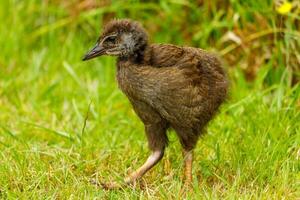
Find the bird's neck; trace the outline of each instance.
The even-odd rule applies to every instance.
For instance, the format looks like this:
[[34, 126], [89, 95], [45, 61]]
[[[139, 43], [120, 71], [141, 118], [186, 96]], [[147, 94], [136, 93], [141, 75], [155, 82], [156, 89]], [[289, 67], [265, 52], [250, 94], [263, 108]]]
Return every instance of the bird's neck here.
[[127, 55], [121, 56], [118, 57], [118, 61], [129, 61], [135, 64], [140, 64], [144, 63], [147, 52], [148, 52], [149, 46], [150, 45], [146, 44], [142, 46], [141, 46], [137, 49], [132, 52], [132, 53]]

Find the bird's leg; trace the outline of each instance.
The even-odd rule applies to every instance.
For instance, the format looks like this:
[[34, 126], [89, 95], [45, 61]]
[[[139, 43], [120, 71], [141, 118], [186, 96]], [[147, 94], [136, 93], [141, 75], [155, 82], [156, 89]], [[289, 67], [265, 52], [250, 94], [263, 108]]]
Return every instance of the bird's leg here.
[[129, 176], [125, 178], [125, 183], [130, 184], [135, 183], [136, 180], [140, 178], [148, 171], [160, 161], [163, 156], [164, 152], [164, 150], [156, 150], [152, 152], [152, 153], [148, 158], [146, 162], [139, 168], [134, 172], [129, 175]]
[[[157, 150], [153, 151], [144, 164], [134, 172], [124, 179], [125, 184], [133, 184], [137, 181], [136, 180], [140, 178], [148, 171], [160, 161], [163, 156], [164, 152], [164, 149], [160, 150]], [[109, 182], [107, 183], [100, 183], [101, 186], [105, 189], [118, 189], [122, 187], [122, 184], [120, 184], [116, 182]]]
[[191, 187], [192, 183], [192, 168], [193, 156], [193, 152], [192, 150], [188, 151], [187, 150], [183, 150], [184, 164], [184, 172], [185, 186], [187, 187]]
[[[167, 143], [166, 128], [167, 126], [165, 121], [161, 119], [159, 115], [158, 115], [148, 107], [147, 107], [143, 104], [143, 108], [139, 108], [144, 110], [147, 108], [151, 110], [147, 110], [148, 112], [146, 116], [144, 112], [139, 114], [145, 124], [145, 131], [147, 138], [149, 147], [152, 151], [152, 153], [141, 167], [134, 172], [129, 175], [125, 180], [126, 183], [129, 184], [135, 183], [136, 180], [140, 178], [148, 171], [160, 161], [164, 154], [164, 150]], [[137, 109], [139, 105], [141, 104], [135, 104], [135, 108]], [[151, 119], [151, 121], [156, 121], [149, 124], [148, 120]], [[149, 113], [153, 113], [150, 116]]]

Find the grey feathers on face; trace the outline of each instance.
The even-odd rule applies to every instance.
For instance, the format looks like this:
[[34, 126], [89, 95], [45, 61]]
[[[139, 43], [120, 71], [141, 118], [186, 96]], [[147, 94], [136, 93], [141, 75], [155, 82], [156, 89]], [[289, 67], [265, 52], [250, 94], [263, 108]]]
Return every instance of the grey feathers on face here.
[[122, 43], [124, 51], [122, 55], [125, 56], [130, 56], [135, 54], [139, 52], [139, 51], [143, 51], [146, 45], [147, 44], [145, 40], [143, 40], [143, 36], [138, 34], [139, 33], [123, 33], [121, 37], [122, 37]]
[[122, 37], [122, 43], [124, 50], [123, 55], [127, 55], [132, 53], [133, 52], [134, 52], [136, 44], [137, 41], [134, 40], [133, 35], [132, 33], [123, 33], [121, 37]]
[[142, 53], [144, 50], [147, 44], [147, 33], [139, 23], [131, 20], [125, 19], [121, 19], [123, 20], [115, 20], [106, 25], [103, 32], [102, 37], [104, 38], [113, 34], [117, 34], [118, 40], [119, 57], [128, 57], [137, 55]]

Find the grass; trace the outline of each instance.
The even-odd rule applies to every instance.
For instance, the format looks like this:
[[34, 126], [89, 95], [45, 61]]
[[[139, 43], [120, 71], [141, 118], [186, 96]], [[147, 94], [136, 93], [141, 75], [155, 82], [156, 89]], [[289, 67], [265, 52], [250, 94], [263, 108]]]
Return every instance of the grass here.
[[[107, 57], [84, 63], [80, 60], [82, 56], [95, 41], [103, 22], [112, 17], [128, 17], [140, 20], [150, 31], [152, 41], [190, 45], [221, 52], [231, 80], [231, 92], [230, 97], [219, 114], [209, 126], [208, 132], [199, 142], [195, 150], [194, 175], [194, 192], [190, 194], [189, 199], [297, 199], [300, 195], [300, 114], [299, 55], [299, 5], [295, 0], [293, 10], [285, 16], [277, 15], [272, 1], [231, 1], [204, 3], [189, 2], [185, 1], [149, 3], [115, 1], [108, 3], [89, 1], [71, 1], [67, 4], [56, 1], [41, 3], [37, 0], [23, 1], [10, 0], [0, 3], [0, 44], [1, 48], [0, 71], [0, 199], [178, 199], [181, 186], [182, 162], [179, 143], [174, 133], [170, 132], [170, 144], [163, 159], [144, 179], [144, 188], [126, 188], [116, 191], [105, 191], [88, 183], [92, 177], [104, 180], [118, 180], [142, 164], [148, 155], [147, 143], [143, 131], [143, 125], [134, 113], [127, 99], [118, 89], [115, 80], [115, 59]], [[241, 45], [236, 39], [232, 34], [241, 39]]]

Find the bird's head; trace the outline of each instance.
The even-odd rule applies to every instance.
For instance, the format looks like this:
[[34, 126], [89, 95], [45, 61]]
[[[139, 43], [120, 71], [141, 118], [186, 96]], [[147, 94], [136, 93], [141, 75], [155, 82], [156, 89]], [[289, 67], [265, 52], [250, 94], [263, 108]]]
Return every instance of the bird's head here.
[[137, 22], [127, 19], [123, 19], [121, 20], [114, 20], [108, 23], [104, 28], [103, 32], [97, 41], [96, 45], [83, 57], [83, 60], [87, 60], [103, 55], [109, 55], [121, 57], [127, 57], [134, 56], [138, 54], [146, 48], [147, 44], [147, 36], [146, 32], [141, 25]]

